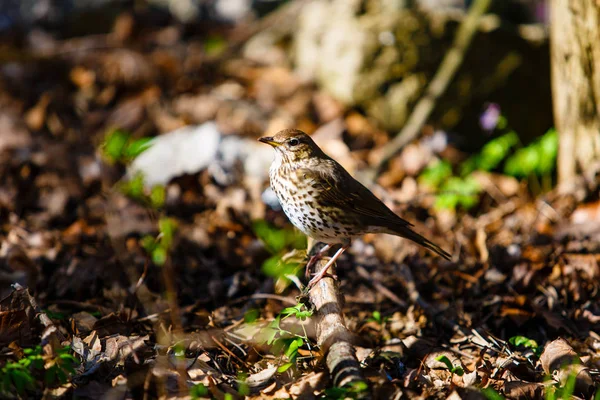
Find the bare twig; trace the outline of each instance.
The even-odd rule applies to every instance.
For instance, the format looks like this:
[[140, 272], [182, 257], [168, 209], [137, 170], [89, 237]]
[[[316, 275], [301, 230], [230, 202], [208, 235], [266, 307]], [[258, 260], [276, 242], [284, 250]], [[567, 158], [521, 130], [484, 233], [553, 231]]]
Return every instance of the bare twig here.
[[384, 147], [381, 160], [373, 172], [377, 174], [396, 153], [404, 146], [416, 137], [431, 114], [439, 98], [446, 90], [462, 63], [476, 31], [481, 17], [489, 7], [491, 0], [476, 0], [470, 8], [468, 13], [462, 22], [456, 34], [452, 47], [446, 54], [434, 77], [427, 88], [423, 96], [417, 104], [403, 128], [395, 138]]

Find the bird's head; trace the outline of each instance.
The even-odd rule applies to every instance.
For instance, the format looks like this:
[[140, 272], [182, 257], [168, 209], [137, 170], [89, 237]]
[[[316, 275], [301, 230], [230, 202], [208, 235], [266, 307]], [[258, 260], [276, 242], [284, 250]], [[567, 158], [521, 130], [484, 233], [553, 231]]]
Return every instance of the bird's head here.
[[269, 144], [275, 149], [278, 156], [282, 156], [284, 160], [291, 161], [295, 161], [307, 159], [316, 156], [321, 156], [324, 154], [308, 134], [296, 129], [285, 129], [270, 137], [262, 137], [257, 140]]

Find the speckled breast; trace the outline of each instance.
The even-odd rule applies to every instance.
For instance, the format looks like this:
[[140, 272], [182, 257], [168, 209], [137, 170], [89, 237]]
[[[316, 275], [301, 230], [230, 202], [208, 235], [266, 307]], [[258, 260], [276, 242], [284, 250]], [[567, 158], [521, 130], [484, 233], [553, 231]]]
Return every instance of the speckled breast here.
[[326, 243], [339, 243], [361, 234], [354, 231], [353, 226], [350, 222], [351, 216], [345, 214], [339, 209], [319, 203], [318, 191], [310, 182], [305, 180], [297, 170], [286, 166], [270, 170], [271, 186], [276, 194], [286, 215], [294, 226], [307, 235], [318, 241]]

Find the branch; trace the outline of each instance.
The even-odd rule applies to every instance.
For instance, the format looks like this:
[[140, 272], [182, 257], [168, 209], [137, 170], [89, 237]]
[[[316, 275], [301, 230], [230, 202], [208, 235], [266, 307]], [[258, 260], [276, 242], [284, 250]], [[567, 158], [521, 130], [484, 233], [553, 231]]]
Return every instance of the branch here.
[[[308, 294], [310, 301], [315, 306], [317, 321], [317, 342], [326, 358], [326, 364], [332, 378], [335, 387], [347, 387], [360, 382], [366, 385], [366, 382], [362, 375], [359, 362], [356, 357], [354, 348], [351, 341], [352, 334], [346, 327], [342, 310], [343, 296], [339, 293], [337, 282], [332, 276], [326, 276], [311, 288]], [[317, 273], [325, 266], [327, 258], [318, 261], [314, 269]], [[363, 394], [368, 397], [368, 391]], [[335, 272], [330, 270], [331, 275]]]
[[452, 47], [446, 54], [434, 77], [427, 88], [423, 96], [418, 102], [405, 125], [395, 138], [383, 147], [382, 158], [374, 170], [375, 174], [379, 173], [391, 158], [418, 135], [422, 127], [430, 116], [439, 98], [443, 95], [462, 63], [479, 24], [480, 17], [486, 12], [492, 0], [476, 0], [470, 8], [468, 13], [462, 22], [456, 34]]

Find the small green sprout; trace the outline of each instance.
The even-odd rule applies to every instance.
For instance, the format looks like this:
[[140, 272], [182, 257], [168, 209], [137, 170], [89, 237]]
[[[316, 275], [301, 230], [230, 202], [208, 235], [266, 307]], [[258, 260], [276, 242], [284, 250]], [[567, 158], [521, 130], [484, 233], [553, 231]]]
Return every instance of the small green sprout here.
[[107, 133], [102, 146], [102, 150], [105, 157], [109, 162], [126, 164], [128, 163], [151, 146], [153, 138], [143, 138], [135, 140], [131, 138], [130, 134], [121, 130], [115, 129]]
[[174, 234], [177, 228], [177, 223], [171, 218], [164, 217], [159, 220], [158, 226], [159, 234], [156, 238], [148, 234], [141, 239], [141, 245], [151, 257], [153, 262], [157, 265], [161, 266], [165, 264], [166, 261], [173, 242]]
[[435, 360], [444, 363], [448, 370], [453, 374], [460, 376], [464, 375], [464, 370], [459, 366], [454, 366], [447, 356], [443, 355], [440, 355], [435, 358]]
[[353, 382], [343, 387], [332, 387], [325, 390], [323, 394], [320, 398], [324, 400], [331, 400], [354, 399], [358, 399], [363, 397], [367, 394], [368, 386], [365, 382], [359, 381], [357, 382]]
[[209, 397], [209, 389], [203, 384], [201, 383], [194, 386], [190, 389], [190, 396], [192, 400], [197, 400], [201, 398]]
[[520, 346], [531, 349], [536, 356], [540, 357], [543, 348], [539, 347], [536, 341], [528, 338], [524, 336], [514, 336], [509, 339], [509, 343], [516, 347], [520, 347]]

